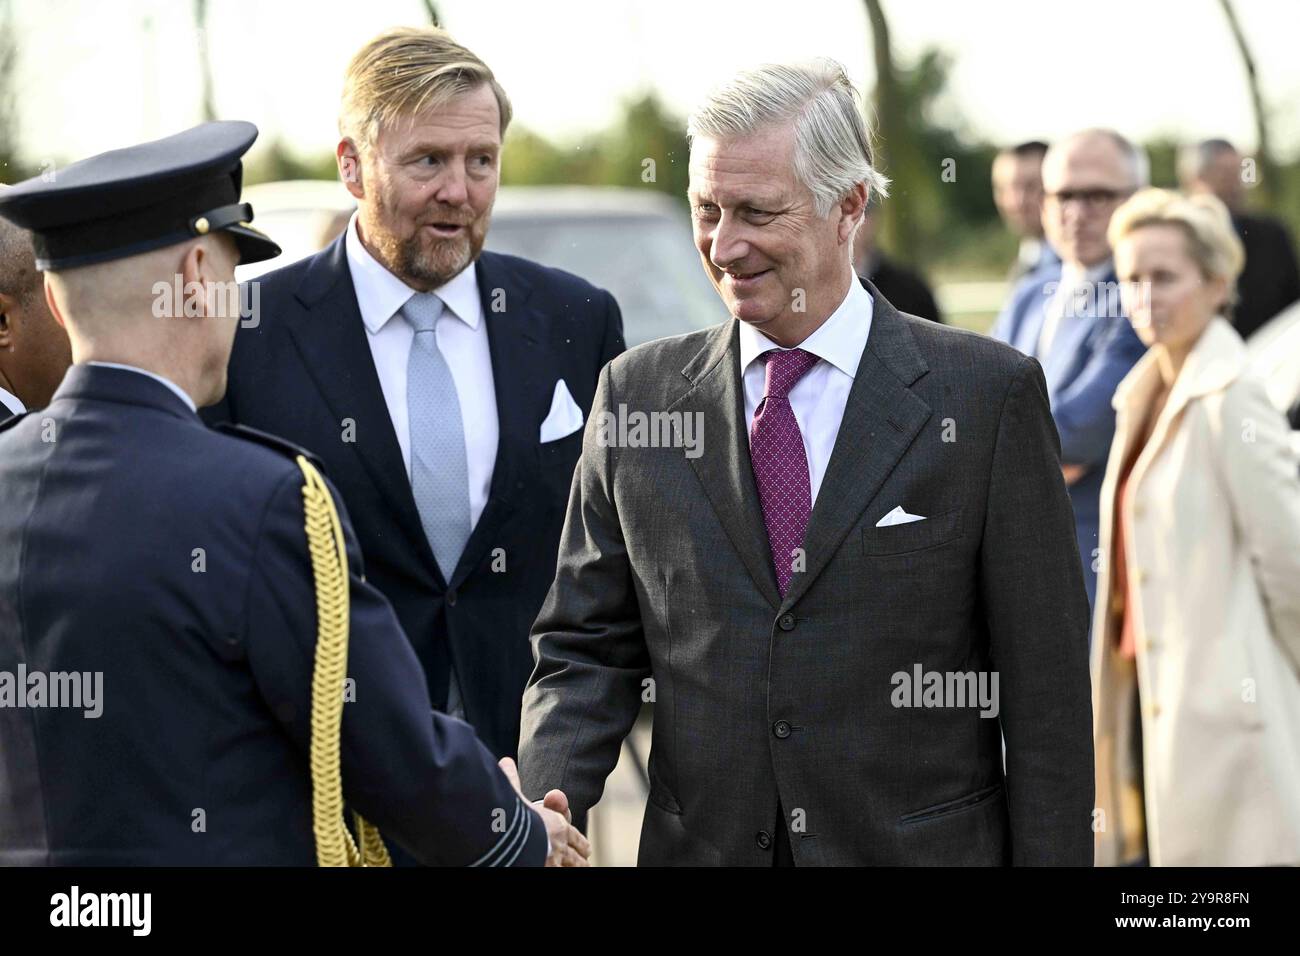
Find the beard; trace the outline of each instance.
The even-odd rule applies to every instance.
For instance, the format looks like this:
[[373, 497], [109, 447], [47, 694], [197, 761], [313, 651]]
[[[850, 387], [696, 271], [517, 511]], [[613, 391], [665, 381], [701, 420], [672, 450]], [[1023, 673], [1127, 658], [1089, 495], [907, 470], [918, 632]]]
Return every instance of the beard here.
[[[410, 237], [401, 238], [383, 229], [370, 231], [367, 236], [376, 247], [380, 260], [396, 275], [413, 288], [427, 292], [445, 284], [474, 262], [482, 250], [487, 232], [487, 216], [465, 222], [463, 217], [454, 217], [465, 229], [461, 235], [441, 239], [418, 226]], [[453, 220], [453, 216], [443, 216], [439, 221]]]

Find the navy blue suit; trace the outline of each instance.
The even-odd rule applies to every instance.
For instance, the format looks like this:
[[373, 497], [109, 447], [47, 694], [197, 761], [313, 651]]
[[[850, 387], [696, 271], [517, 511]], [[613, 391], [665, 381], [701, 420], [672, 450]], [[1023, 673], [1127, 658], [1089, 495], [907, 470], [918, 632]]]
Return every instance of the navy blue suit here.
[[1096, 578], [1094, 550], [1098, 548], [1100, 491], [1115, 429], [1115, 413], [1111, 403], [1115, 388], [1146, 350], [1118, 303], [1114, 270], [1096, 282], [1097, 294], [1077, 310], [1078, 320], [1061, 322], [1047, 355], [1038, 355], [1038, 345], [1054, 290], [1063, 275], [1059, 260], [1023, 278], [989, 334], [1040, 361], [1048, 387], [1052, 413], [1060, 439], [1062, 464], [1085, 465], [1086, 473], [1068, 488], [1074, 511], [1079, 548], [1090, 606], [1095, 602]]
[[[621, 314], [611, 295], [572, 275], [508, 255], [482, 253], [476, 273], [488, 334], [500, 435], [488, 500], [449, 582], [444, 579], [427, 540], [369, 347], [341, 237], [321, 253], [260, 278], [260, 322], [237, 332], [225, 402], [204, 412], [210, 422], [229, 420], [281, 436], [318, 454], [347, 504], [358, 534], [370, 582], [389, 599], [425, 670], [431, 699], [439, 709], [446, 705], [451, 667], [455, 667], [467, 720], [498, 757], [517, 752], [522, 693], [534, 663], [528, 634], [554, 578], [559, 538], [573, 472], [581, 449], [582, 429], [542, 445], [538, 436], [561, 378], [586, 417], [601, 368], [624, 349]], [[346, 419], [355, 424], [349, 442], [342, 439]]]
[[[314, 864], [308, 753], [311, 679], [317, 624], [315, 595], [304, 527], [303, 478], [292, 449], [275, 439], [251, 440], [210, 430], [167, 386], [134, 371], [74, 365], [47, 409], [10, 421], [0, 437], [0, 671], [102, 672], [102, 715], [88, 719], [81, 709], [0, 707], [0, 864]], [[344, 794], [349, 803], [422, 863], [543, 863], [547, 839], [540, 818], [525, 808], [469, 726], [434, 713], [414, 655], [387, 601], [362, 578], [360, 555], [346, 512], [339, 504], [351, 567], [349, 675], [355, 682], [355, 700], [344, 704], [342, 756]]]

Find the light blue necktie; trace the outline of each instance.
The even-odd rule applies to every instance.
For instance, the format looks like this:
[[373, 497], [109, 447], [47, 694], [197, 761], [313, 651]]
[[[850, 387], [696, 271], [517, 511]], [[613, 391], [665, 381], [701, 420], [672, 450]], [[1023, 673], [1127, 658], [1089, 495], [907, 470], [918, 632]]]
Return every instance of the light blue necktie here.
[[442, 300], [432, 293], [415, 293], [402, 308], [402, 313], [415, 331], [409, 354], [407, 372], [407, 393], [412, 490], [424, 530], [445, 581], [449, 583], [471, 531], [467, 454], [461, 409], [451, 371], [437, 344], [435, 327], [445, 308]]

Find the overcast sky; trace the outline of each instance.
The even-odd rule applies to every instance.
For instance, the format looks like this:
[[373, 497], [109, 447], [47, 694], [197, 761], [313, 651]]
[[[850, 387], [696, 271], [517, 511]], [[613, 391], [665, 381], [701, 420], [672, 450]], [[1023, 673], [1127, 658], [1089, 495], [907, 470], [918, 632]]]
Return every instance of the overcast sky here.
[[[955, 58], [944, 114], [996, 142], [1055, 137], [1073, 128], [1106, 123], [1133, 137], [1226, 135], [1248, 150], [1254, 146], [1253, 122], [1243, 69], [1217, 0], [1091, 0], [1072, 4], [1035, 0], [884, 0], [897, 55], [906, 64], [928, 45], [940, 46]], [[601, 127], [617, 114], [621, 99], [651, 86], [682, 114], [713, 84], [744, 65], [824, 54], [839, 59], [864, 91], [874, 82], [870, 32], [861, 0], [549, 0], [438, 0], [446, 27], [490, 64], [511, 95], [519, 122], [559, 139]], [[198, 43], [188, 0], [14, 0], [19, 48], [18, 102], [22, 120], [20, 152], [31, 162], [65, 162], [91, 153], [176, 132], [199, 121]], [[210, 0], [210, 35], [218, 114], [256, 122], [265, 141], [277, 133], [301, 152], [332, 151], [341, 74], [352, 52], [369, 37], [390, 25], [423, 23], [423, 4], [414, 0]], [[1276, 150], [1283, 159], [1300, 154], [1300, 3], [1295, 0], [1235, 0], [1275, 117]]]

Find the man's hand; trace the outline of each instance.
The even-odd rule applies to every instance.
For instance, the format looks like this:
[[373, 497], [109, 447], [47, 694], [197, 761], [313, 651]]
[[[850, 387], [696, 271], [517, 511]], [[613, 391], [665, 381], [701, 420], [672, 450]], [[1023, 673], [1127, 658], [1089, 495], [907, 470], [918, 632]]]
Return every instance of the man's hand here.
[[1061, 467], [1063, 477], [1066, 485], [1069, 486], [1074, 484], [1088, 472], [1088, 466], [1075, 464], [1063, 464]]
[[[545, 866], [589, 866], [590, 843], [581, 832], [571, 825], [571, 816], [566, 795], [561, 790], [551, 790], [541, 802], [531, 803], [545, 824], [550, 843], [551, 851]], [[525, 800], [515, 763], [510, 757], [499, 760], [499, 765], [519, 795]]]

